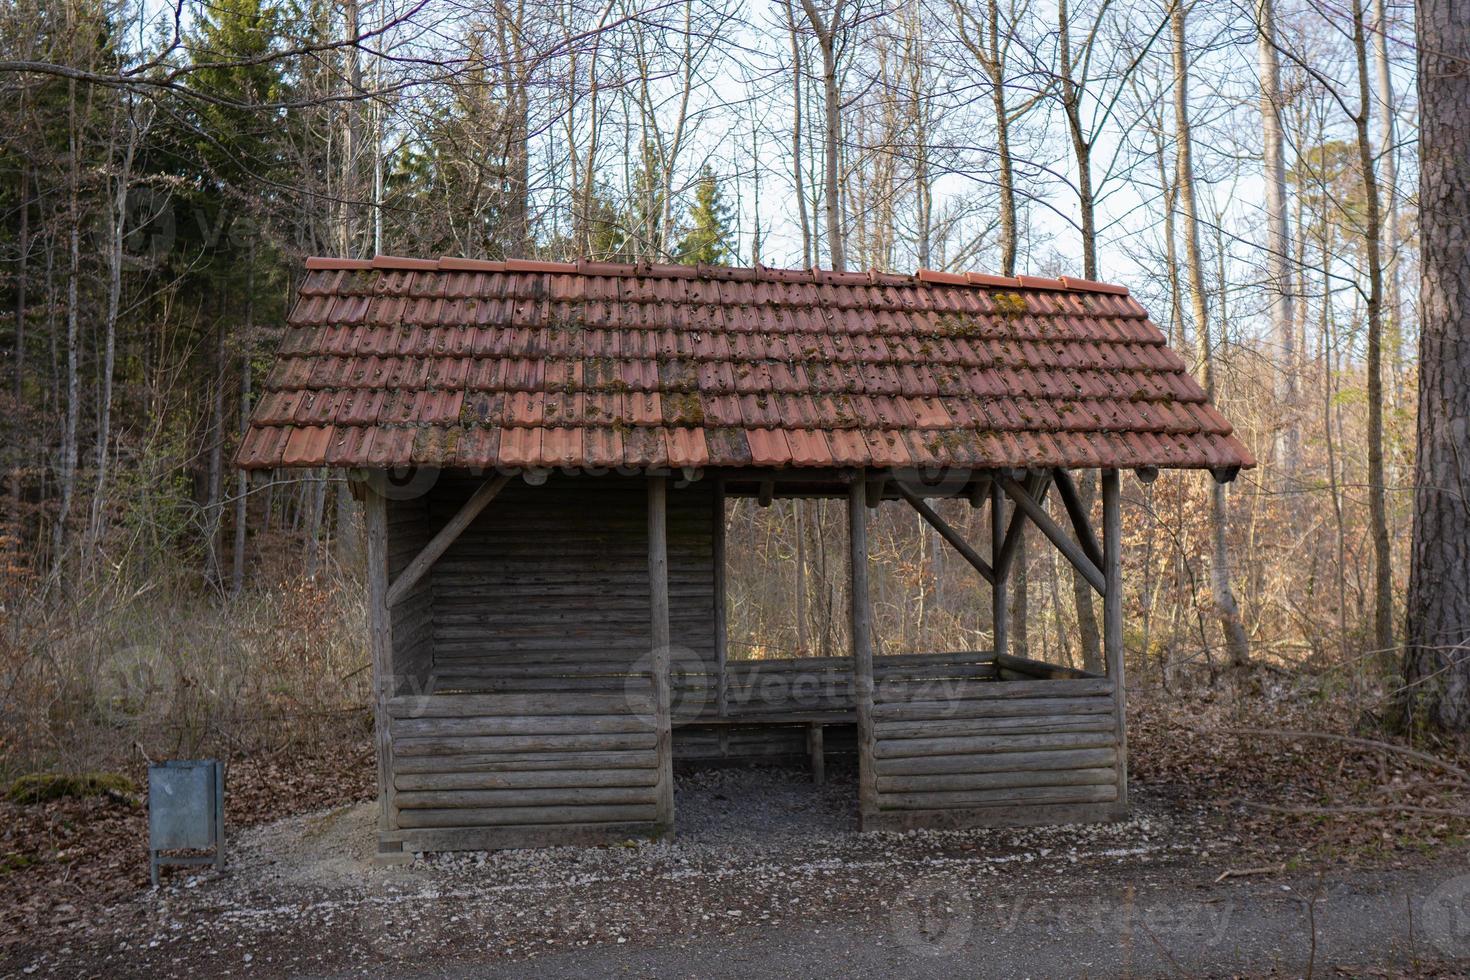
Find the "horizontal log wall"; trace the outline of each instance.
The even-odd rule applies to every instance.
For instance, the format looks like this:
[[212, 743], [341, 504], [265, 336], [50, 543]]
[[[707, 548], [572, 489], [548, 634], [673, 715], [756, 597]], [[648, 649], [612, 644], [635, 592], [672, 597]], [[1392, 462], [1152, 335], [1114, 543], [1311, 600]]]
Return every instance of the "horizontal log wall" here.
[[[807, 723], [824, 722], [827, 756], [851, 755], [855, 745], [852, 727], [855, 721], [851, 657], [813, 657], [729, 662], [726, 712], [722, 719], [714, 699], [717, 681], [713, 665], [686, 664], [675, 676], [675, 760], [681, 763], [726, 762], [807, 762]], [[990, 652], [964, 651], [933, 654], [908, 654], [874, 658], [875, 685], [897, 697], [942, 698], [967, 684], [993, 680], [997, 675]]]
[[[541, 487], [512, 482], [434, 566], [433, 642], [436, 689], [460, 691], [619, 690], [635, 665], [644, 671], [651, 650], [645, 482], [631, 479], [554, 477]], [[711, 541], [711, 484], [699, 482], [682, 489], [671, 486], [668, 496], [670, 614], [675, 660], [714, 660], [714, 583]], [[438, 527], [471, 494], [474, 484], [445, 482], [433, 495], [430, 509]]]
[[[395, 692], [413, 694], [425, 692], [431, 682], [433, 651], [433, 588], [428, 576], [418, 581], [390, 610], [392, 627]], [[431, 523], [427, 499], [421, 496], [403, 500], [388, 500], [386, 505], [388, 536], [388, 580], [390, 585], [429, 541], [437, 526]]]
[[[761, 660], [733, 660], [728, 663], [727, 696], [725, 718], [733, 720], [751, 716], [762, 718], [788, 714], [818, 715], [824, 712], [847, 714], [854, 712], [852, 662], [850, 657], [808, 657]], [[967, 651], [935, 654], [908, 654], [876, 657], [874, 661], [875, 684], [891, 690], [897, 697], [943, 696], [950, 688], [968, 681], [993, 680], [998, 676], [990, 652]], [[691, 661], [675, 665], [675, 724], [706, 722], [720, 717], [715, 697], [718, 679], [713, 661]]]
[[528, 844], [615, 839], [650, 830], [654, 819], [657, 773], [651, 699], [615, 693], [558, 692], [554, 694], [443, 694], [396, 698], [389, 702], [394, 753], [394, 783], [398, 828], [410, 849], [522, 846]]
[[[429, 850], [607, 842], [654, 833], [658, 784], [655, 723], [652, 703], [646, 489], [643, 480], [553, 478], [541, 487], [514, 480], [441, 556], [425, 578], [431, 596], [427, 647], [432, 651], [432, 694], [403, 691], [390, 704], [397, 834], [407, 848]], [[668, 491], [672, 642], [691, 651], [681, 659], [713, 659], [713, 571], [711, 561], [711, 487], [699, 485]], [[476, 488], [478, 481], [442, 479], [427, 497], [427, 534], [444, 525]]]
[[[879, 686], [875, 699], [877, 813], [871, 825], [875, 830], [1098, 821], [1118, 816], [1118, 749], [1112, 681], [1103, 678], [1071, 677], [1062, 679], [967, 682], [951, 686], [944, 697], [934, 699], [918, 691]], [[1014, 672], [1018, 664], [1001, 664], [1003, 672]]]

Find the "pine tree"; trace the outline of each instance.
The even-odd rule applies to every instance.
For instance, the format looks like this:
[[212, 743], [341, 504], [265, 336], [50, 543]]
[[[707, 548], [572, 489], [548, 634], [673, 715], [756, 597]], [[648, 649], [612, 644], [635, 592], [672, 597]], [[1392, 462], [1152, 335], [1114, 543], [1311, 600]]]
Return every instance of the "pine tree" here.
[[679, 262], [686, 264], [728, 265], [736, 253], [730, 213], [720, 194], [718, 180], [707, 165], [701, 172], [695, 191], [695, 200], [687, 215], [687, 228], [676, 247], [675, 254]]

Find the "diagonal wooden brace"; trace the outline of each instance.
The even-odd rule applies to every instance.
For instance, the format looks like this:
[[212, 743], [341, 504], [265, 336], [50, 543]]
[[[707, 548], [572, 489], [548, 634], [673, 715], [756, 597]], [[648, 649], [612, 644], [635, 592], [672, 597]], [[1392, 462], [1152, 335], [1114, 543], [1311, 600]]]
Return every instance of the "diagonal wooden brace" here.
[[1053, 471], [1055, 482], [1068, 514], [1077, 540], [1088, 557], [1098, 568], [1104, 567], [1105, 563], [1102, 548], [1098, 542], [1086, 510], [1083, 506], [1075, 484], [1066, 469], [1058, 468]]
[[1000, 473], [998, 479], [1005, 492], [1068, 560], [1100, 595], [1105, 592], [1105, 582], [1103, 574], [1096, 564], [1092, 562], [1085, 552], [1054, 522], [1046, 511], [1022, 486], [1009, 476]]
[[[996, 573], [1003, 577], [1008, 575], [1010, 566], [1021, 543], [1026, 516], [1022, 510], [1018, 508], [1012, 512], [999, 553], [994, 560]], [[1050, 486], [1050, 473], [1044, 471], [1032, 474], [1028, 479], [1026, 490], [1031, 499], [1039, 503], [1045, 499], [1045, 495]], [[998, 487], [1002, 486], [997, 478], [992, 485]], [[994, 512], [999, 513], [999, 508], [993, 507]]]
[[398, 576], [387, 590], [385, 605], [390, 608], [404, 596], [423, 576], [469, 525], [498, 494], [512, 478], [508, 475], [500, 475], [485, 482], [462, 506], [458, 511]]
[[964, 539], [959, 533], [917, 495], [900, 481], [895, 481], [894, 486], [898, 491], [928, 524], [937, 532], [989, 583], [993, 584], [995, 580], [995, 573], [991, 565], [980, 556]]

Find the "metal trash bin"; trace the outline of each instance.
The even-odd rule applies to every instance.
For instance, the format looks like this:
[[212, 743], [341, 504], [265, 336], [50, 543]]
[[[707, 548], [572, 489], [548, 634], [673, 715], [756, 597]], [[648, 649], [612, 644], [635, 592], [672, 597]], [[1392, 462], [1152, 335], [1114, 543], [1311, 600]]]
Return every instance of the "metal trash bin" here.
[[[224, 868], [224, 783], [223, 766], [216, 760], [176, 760], [150, 764], [148, 774], [148, 795], [150, 842], [150, 877], [155, 888], [159, 883], [159, 868], [163, 865], [213, 865], [218, 871]], [[177, 850], [203, 850], [211, 848], [213, 855], [168, 856], [161, 852]]]

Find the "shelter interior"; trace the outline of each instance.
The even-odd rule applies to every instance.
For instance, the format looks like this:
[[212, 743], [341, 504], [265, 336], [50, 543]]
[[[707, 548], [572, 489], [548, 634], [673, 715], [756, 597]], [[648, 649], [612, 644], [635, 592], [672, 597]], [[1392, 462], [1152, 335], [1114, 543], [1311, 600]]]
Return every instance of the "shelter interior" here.
[[[831, 469], [719, 469], [595, 475], [540, 471], [419, 473], [397, 482], [381, 469], [357, 474], [367, 516], [377, 704], [380, 852], [533, 846], [670, 835], [677, 830], [673, 785], [674, 765], [805, 757], [818, 781], [834, 753], [856, 756], [860, 826], [879, 829], [1107, 820], [1127, 809], [1117, 469], [1101, 470], [1101, 537], [1066, 469], [976, 471], [932, 484], [910, 472]], [[769, 660], [731, 659], [725, 646], [726, 501], [732, 498], [830, 497], [847, 500], [850, 650], [846, 656]], [[994, 649], [875, 655], [867, 585], [867, 514], [883, 500], [905, 500], [993, 589]], [[1007, 655], [1007, 573], [1025, 523], [1037, 528], [1102, 596], [1106, 676]], [[990, 542], [969, 542], [925, 501], [942, 493], [992, 510]], [[1041, 503], [1049, 492], [1060, 496], [1071, 527], [1058, 526]]]

